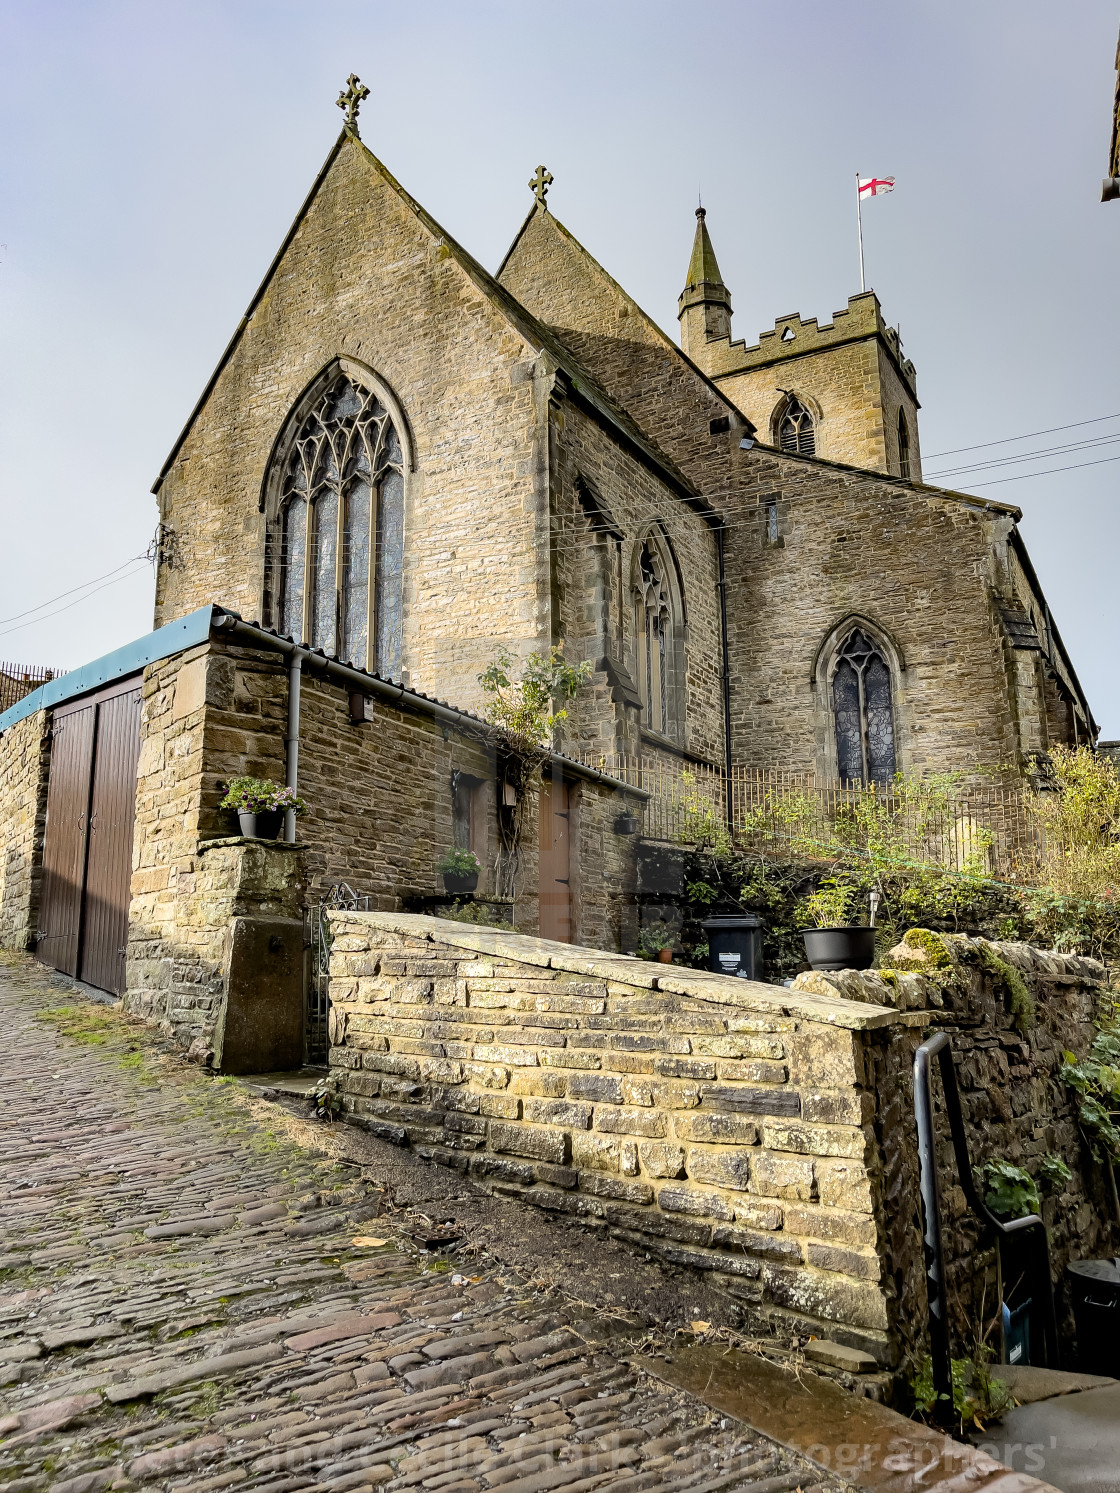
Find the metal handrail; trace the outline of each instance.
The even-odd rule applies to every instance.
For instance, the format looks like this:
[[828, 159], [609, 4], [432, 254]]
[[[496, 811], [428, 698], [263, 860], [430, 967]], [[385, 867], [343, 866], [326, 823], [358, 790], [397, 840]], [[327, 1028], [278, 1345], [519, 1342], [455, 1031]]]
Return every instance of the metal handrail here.
[[1058, 1368], [1058, 1341], [1047, 1237], [1043, 1220], [1036, 1214], [1008, 1221], [998, 1218], [984, 1202], [975, 1186], [949, 1037], [944, 1031], [936, 1033], [918, 1047], [914, 1060], [914, 1102], [918, 1141], [924, 1253], [926, 1270], [933, 1383], [937, 1397], [935, 1415], [952, 1411], [952, 1378], [941, 1226], [940, 1194], [937, 1176], [930, 1064], [935, 1056], [940, 1070], [946, 1110], [960, 1183], [969, 1207], [986, 1229], [995, 1235], [998, 1248], [1011, 1236], [1027, 1235], [1030, 1266], [1036, 1278], [1042, 1316], [1043, 1356], [1047, 1367]]

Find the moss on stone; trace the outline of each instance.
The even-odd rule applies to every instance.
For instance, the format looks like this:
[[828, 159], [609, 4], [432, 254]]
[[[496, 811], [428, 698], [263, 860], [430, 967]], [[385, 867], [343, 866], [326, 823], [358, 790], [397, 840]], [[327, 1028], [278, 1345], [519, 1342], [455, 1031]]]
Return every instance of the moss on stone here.
[[975, 945], [979, 965], [996, 978], [1007, 993], [1009, 1010], [1018, 1031], [1025, 1032], [1035, 1020], [1035, 1005], [1025, 981], [1017, 969], [997, 955], [989, 944], [980, 942]]
[[925, 957], [926, 966], [930, 968], [943, 969], [952, 968], [956, 962], [942, 936], [930, 930], [919, 928], [912, 928], [904, 936], [902, 942], [908, 947], [921, 951]]

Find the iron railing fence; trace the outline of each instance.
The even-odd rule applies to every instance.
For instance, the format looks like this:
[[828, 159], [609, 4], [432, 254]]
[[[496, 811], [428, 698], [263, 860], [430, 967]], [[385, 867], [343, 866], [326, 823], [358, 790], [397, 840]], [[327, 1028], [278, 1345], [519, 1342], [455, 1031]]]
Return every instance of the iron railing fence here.
[[13, 706], [38, 687], [65, 672], [38, 665], [23, 665], [7, 662], [0, 662], [0, 712]]
[[333, 910], [366, 911], [370, 910], [370, 896], [356, 893], [345, 881], [331, 885], [326, 893], [306, 909], [306, 931], [305, 942], [309, 955], [305, 1010], [305, 1065], [322, 1067], [328, 1060], [330, 1041], [329, 961], [332, 938], [328, 913]]
[[584, 756], [581, 760], [650, 795], [643, 810], [636, 805], [646, 839], [685, 844], [709, 841], [722, 830], [741, 849], [819, 858], [875, 852], [899, 863], [934, 864], [951, 871], [980, 873], [1004, 881], [1032, 885], [1041, 870], [1045, 845], [1043, 827], [1033, 809], [1028, 785], [988, 780], [947, 784], [943, 780], [905, 781], [883, 785], [818, 781], [811, 773], [734, 764], [729, 775], [719, 767], [660, 756]]

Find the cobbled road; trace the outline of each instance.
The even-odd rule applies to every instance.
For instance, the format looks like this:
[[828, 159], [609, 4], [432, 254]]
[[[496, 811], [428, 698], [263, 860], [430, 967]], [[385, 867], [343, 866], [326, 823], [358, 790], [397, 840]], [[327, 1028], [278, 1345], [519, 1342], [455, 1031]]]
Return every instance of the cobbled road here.
[[239, 1093], [157, 1050], [159, 1043], [112, 1011], [64, 992], [38, 966], [18, 957], [0, 968], [4, 1108], [0, 1113], [0, 1482], [6, 1493], [92, 1493], [107, 1488], [322, 1490], [438, 1490], [442, 1493], [582, 1493], [586, 1490], [779, 1493], [834, 1489], [821, 1475], [743, 1425], [631, 1368], [601, 1320], [540, 1302], [525, 1279], [492, 1261], [427, 1254], [404, 1233], [402, 1217], [384, 1212], [375, 1177], [303, 1151], [252, 1114]]

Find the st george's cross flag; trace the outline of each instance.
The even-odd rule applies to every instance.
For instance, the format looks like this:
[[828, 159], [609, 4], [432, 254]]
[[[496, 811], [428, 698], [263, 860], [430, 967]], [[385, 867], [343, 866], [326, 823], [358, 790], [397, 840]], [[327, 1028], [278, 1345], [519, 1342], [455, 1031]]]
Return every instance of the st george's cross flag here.
[[886, 194], [894, 190], [895, 184], [895, 178], [882, 178], [858, 179], [858, 191], [860, 199]]

